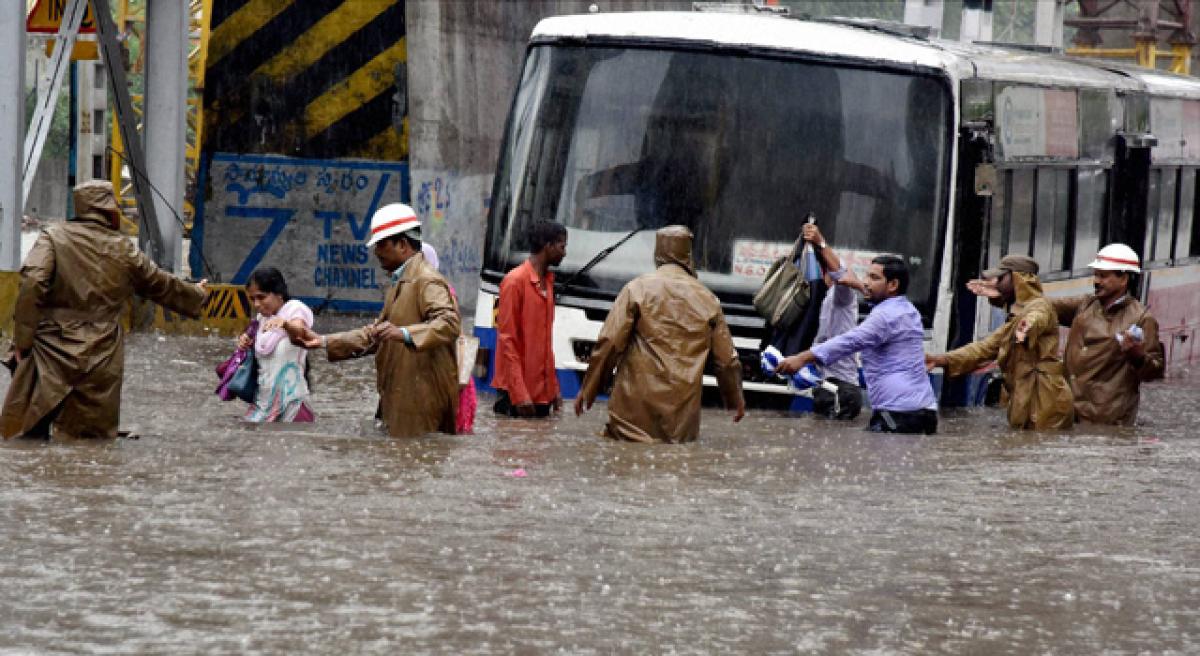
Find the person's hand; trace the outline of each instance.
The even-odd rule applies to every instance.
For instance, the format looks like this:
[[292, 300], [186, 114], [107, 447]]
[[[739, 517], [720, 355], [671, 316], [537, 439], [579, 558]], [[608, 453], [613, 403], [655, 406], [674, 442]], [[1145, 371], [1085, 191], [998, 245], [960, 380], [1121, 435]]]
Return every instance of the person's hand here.
[[209, 292], [208, 285], [207, 287], [208, 281], [207, 279], [202, 279], [197, 283], [197, 287], [206, 297]]
[[261, 329], [264, 332], [284, 328], [286, 321], [279, 317], [272, 317], [264, 322]]
[[745, 403], [744, 398], [740, 398], [738, 403], [734, 411], [733, 423], [737, 423], [741, 421], [746, 415], [745, 408]]
[[805, 224], [802, 229], [802, 240], [815, 244], [824, 244], [825, 240], [816, 224]]
[[1138, 360], [1144, 357], [1145, 354], [1143, 342], [1128, 331], [1125, 330], [1123, 339], [1117, 341], [1121, 350], [1127, 358]]
[[403, 333], [400, 327], [386, 321], [374, 324], [374, 339], [380, 341], [387, 341], [392, 340], [405, 342]]
[[587, 401], [586, 402], [583, 394], [576, 397], [574, 404], [574, 411], [576, 416], [582, 415], [585, 411], [590, 410], [593, 402]]
[[997, 299], [1001, 297], [1001, 293], [996, 286], [996, 279], [973, 279], [966, 283], [967, 289], [977, 296], [992, 299]]
[[815, 361], [815, 357], [809, 350], [784, 358], [776, 369], [776, 374], [789, 375], [795, 373], [807, 365]]
[[1029, 322], [1027, 318], [1022, 318], [1018, 323], [1014, 336], [1016, 343], [1021, 344], [1025, 343], [1028, 332], [1029, 332], [1030, 326]]
[[848, 268], [846, 272], [843, 276], [836, 284], [849, 287], [865, 295], [866, 291], [865, 283], [855, 275], [853, 271]]
[[555, 413], [559, 413], [562, 411], [563, 403], [563, 399], [561, 395], [557, 395], [552, 404], [552, 408]]
[[939, 367], [947, 367], [949, 363], [948, 357], [943, 354], [936, 355], [926, 354], [925, 357], [925, 366], [928, 373]]
[[299, 340], [301, 345], [307, 349], [316, 349], [324, 347], [322, 336], [307, 328]]
[[243, 333], [237, 337], [237, 348], [241, 350], [247, 350], [251, 348], [254, 343], [253, 339], [248, 336], [244, 333]]

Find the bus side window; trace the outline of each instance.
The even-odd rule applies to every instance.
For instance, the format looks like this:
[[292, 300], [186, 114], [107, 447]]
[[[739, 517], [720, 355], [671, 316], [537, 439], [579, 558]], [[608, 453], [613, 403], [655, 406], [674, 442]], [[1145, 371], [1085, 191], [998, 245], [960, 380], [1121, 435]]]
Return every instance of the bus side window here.
[[1032, 168], [1018, 168], [1011, 171], [1012, 179], [1009, 213], [1007, 248], [1001, 255], [1013, 254], [1031, 255], [1031, 249], [1033, 218], [1036, 171]]
[[1172, 242], [1175, 229], [1175, 221], [1178, 199], [1176, 191], [1179, 169], [1172, 167], [1159, 167], [1151, 170], [1149, 182], [1146, 232], [1143, 256], [1144, 261], [1169, 261], [1172, 257]]
[[1196, 191], [1198, 168], [1185, 168], [1181, 170], [1179, 193], [1179, 205], [1174, 258], [1181, 259], [1197, 255], [1195, 216], [1196, 208]]
[[1108, 190], [1109, 170], [1101, 168], [1081, 168], [1076, 171], [1076, 205], [1074, 229], [1074, 243], [1071, 266], [1072, 270], [1084, 270], [1093, 259], [1101, 245], [1100, 240], [1103, 233]]
[[999, 169], [997, 173], [997, 183], [995, 192], [992, 197], [987, 240], [987, 254], [983, 270], [997, 267], [1007, 248], [1007, 234], [1012, 193], [1012, 169]]
[[1070, 171], [1062, 168], [1041, 167], [1037, 171], [1037, 201], [1035, 211], [1035, 237], [1033, 245], [1033, 258], [1038, 262], [1042, 272], [1046, 273], [1064, 270], [1070, 199]]

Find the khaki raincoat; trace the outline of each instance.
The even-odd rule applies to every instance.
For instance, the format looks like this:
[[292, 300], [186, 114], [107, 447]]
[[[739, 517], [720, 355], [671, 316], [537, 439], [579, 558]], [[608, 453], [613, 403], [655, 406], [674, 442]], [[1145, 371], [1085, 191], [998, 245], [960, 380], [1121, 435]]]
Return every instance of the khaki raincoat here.
[[[1056, 317], [1052, 304], [1044, 298], [1038, 277], [1032, 273], [1012, 272], [1016, 301], [1007, 322], [987, 337], [948, 353], [949, 365], [946, 372], [950, 376], [964, 375], [991, 361], [996, 361], [1003, 374], [1003, 383], [1009, 399], [1008, 414], [1010, 425], [1015, 428], [1049, 429], [1068, 428], [1073, 424], [1072, 398], [1070, 388], [1065, 380], [1063, 363], [1058, 358], [1059, 342]], [[1029, 327], [1024, 343], [1016, 343], [1016, 331], [1022, 320], [1027, 320]]]
[[59, 412], [52, 422], [56, 437], [117, 437], [123, 370], [123, 331], [117, 318], [134, 293], [192, 318], [199, 315], [205, 295], [198, 285], [186, 283], [160, 269], [128, 239], [109, 227], [110, 219], [100, 210], [117, 210], [110, 183], [92, 181], [76, 187], [73, 195], [78, 217], [43, 229], [23, 265], [14, 318], [14, 348], [32, 351], [15, 370], [0, 417], [0, 428], [5, 437], [46, 430], [41, 424], [58, 408]]
[[[1094, 294], [1069, 298], [1052, 299], [1060, 324], [1070, 327], [1064, 358], [1068, 379], [1074, 393], [1074, 406], [1077, 419], [1090, 423], [1132, 425], [1136, 417], [1140, 399], [1140, 382], [1162, 378], [1164, 371], [1164, 349], [1159, 340], [1157, 321], [1139, 301], [1127, 295], [1106, 310]], [[1121, 349], [1115, 336], [1136, 324], [1144, 331], [1144, 359], [1134, 363]]]
[[604, 433], [610, 438], [642, 442], [684, 442], [695, 440], [699, 434], [702, 382], [705, 366], [711, 354], [719, 387], [726, 407], [733, 408], [742, 403], [741, 368], [718, 299], [696, 279], [691, 262], [692, 235], [685, 227], [673, 226], [660, 230], [656, 238], [655, 261], [659, 269], [630, 281], [620, 292], [602, 328], [579, 392], [589, 405], [604, 388], [616, 369], [612, 393], [608, 404], [609, 420]]
[[413, 345], [393, 340], [377, 343], [368, 338], [365, 328], [327, 336], [327, 352], [330, 362], [375, 354], [381, 417], [392, 437], [413, 437], [436, 431], [454, 434], [459, 392], [456, 357], [456, 345], [460, 330], [459, 316], [446, 279], [427, 263], [423, 255], [415, 254], [406, 262], [399, 282], [387, 290], [383, 309], [378, 319], [409, 330]]

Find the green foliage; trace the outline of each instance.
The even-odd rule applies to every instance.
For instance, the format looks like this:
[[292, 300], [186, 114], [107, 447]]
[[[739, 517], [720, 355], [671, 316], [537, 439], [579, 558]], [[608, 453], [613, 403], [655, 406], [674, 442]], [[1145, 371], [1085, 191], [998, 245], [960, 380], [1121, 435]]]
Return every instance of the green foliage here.
[[[64, 81], [64, 88], [60, 91], [50, 129], [47, 135], [42, 154], [42, 158], [65, 159], [69, 156], [69, 125], [70, 121], [69, 102], [69, 87]], [[28, 89], [25, 100], [25, 118], [28, 129], [33, 117], [37, 104], [37, 96], [36, 89]]]

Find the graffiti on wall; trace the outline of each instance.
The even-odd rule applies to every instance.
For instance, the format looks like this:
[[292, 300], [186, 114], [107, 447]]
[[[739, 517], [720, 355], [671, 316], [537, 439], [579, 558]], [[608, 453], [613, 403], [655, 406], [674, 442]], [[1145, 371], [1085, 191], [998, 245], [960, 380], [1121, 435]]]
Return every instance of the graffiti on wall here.
[[283, 272], [292, 295], [308, 302], [348, 310], [374, 310], [380, 306], [383, 275], [366, 245], [372, 213], [384, 204], [401, 201], [408, 186], [407, 164], [344, 160], [311, 160], [268, 155], [241, 155], [216, 153], [208, 164], [205, 178], [210, 185], [193, 232], [193, 261], [202, 253], [220, 279], [233, 284], [244, 284], [254, 269], [270, 265]]
[[416, 195], [416, 207], [414, 208], [424, 221], [428, 221], [431, 229], [435, 230], [439, 229], [444, 225], [447, 211], [451, 208], [451, 183], [449, 178], [439, 177], [421, 183]]

